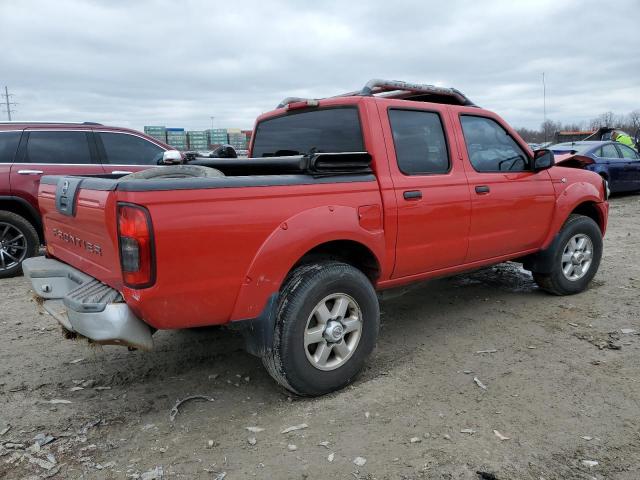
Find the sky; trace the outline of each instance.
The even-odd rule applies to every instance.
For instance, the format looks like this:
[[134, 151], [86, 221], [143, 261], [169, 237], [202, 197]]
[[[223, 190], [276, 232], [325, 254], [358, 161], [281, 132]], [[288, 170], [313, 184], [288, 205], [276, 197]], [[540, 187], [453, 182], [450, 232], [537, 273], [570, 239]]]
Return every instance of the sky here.
[[[324, 97], [359, 89], [372, 77], [456, 87], [477, 104], [498, 113], [515, 127], [538, 128], [544, 119], [542, 76], [545, 72], [547, 119], [564, 122], [584, 122], [610, 110], [621, 115], [640, 108], [640, 0], [620, 0], [616, 2], [547, 0], [477, 1], [306, 1], [106, 0], [0, 0], [0, 87], [8, 86], [15, 105], [14, 120], [94, 121], [142, 130], [143, 125], [161, 125], [200, 129], [212, 127], [251, 128], [257, 115], [270, 110], [285, 96]], [[7, 118], [0, 106], [0, 118]]]

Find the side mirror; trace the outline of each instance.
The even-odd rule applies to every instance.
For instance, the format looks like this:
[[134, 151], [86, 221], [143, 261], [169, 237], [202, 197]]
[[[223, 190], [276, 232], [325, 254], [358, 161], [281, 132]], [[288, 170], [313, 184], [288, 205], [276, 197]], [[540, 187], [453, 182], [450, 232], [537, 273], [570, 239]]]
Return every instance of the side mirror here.
[[537, 172], [551, 167], [555, 164], [554, 158], [554, 154], [551, 150], [545, 149], [542, 149], [534, 151], [533, 170]]
[[168, 150], [163, 153], [162, 159], [158, 163], [161, 165], [172, 165], [179, 164], [183, 163], [183, 158], [181, 152], [177, 150]]

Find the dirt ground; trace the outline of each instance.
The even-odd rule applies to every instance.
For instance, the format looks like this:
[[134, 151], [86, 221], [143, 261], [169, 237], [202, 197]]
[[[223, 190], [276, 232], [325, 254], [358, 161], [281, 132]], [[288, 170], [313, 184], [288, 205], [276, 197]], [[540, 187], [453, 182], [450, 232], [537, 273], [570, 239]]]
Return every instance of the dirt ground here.
[[[272, 381], [258, 360], [243, 351], [241, 338], [226, 330], [210, 329], [158, 333], [154, 353], [131, 352], [119, 347], [96, 348], [79, 341], [63, 340], [53, 318], [38, 313], [24, 278], [0, 280], [0, 478], [118, 479], [122, 478], [301, 479], [339, 478], [344, 479], [640, 479], [640, 342], [639, 293], [640, 281], [640, 196], [614, 197], [602, 266], [589, 291], [572, 297], [554, 297], [539, 291], [518, 264], [505, 264], [478, 272], [430, 282], [388, 296], [382, 303], [382, 328], [378, 345], [365, 371], [352, 386], [340, 392], [317, 399], [292, 398]], [[169, 413], [177, 399], [199, 394], [215, 399], [183, 403], [173, 423]], [[302, 424], [308, 427], [283, 434], [285, 428]], [[367, 460], [363, 466], [353, 463], [357, 456]]]

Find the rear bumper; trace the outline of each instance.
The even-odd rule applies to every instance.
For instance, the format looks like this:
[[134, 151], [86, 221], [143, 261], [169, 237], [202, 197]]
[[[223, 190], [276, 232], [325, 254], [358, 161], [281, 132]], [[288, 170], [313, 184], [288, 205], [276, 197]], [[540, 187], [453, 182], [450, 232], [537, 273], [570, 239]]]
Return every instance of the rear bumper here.
[[136, 316], [122, 299], [120, 293], [86, 274], [60, 261], [43, 257], [32, 257], [23, 262], [24, 275], [31, 281], [35, 294], [43, 299], [43, 307], [49, 313], [66, 329], [86, 337], [96, 343], [122, 345], [150, 351], [153, 347], [152, 331], [149, 326]]

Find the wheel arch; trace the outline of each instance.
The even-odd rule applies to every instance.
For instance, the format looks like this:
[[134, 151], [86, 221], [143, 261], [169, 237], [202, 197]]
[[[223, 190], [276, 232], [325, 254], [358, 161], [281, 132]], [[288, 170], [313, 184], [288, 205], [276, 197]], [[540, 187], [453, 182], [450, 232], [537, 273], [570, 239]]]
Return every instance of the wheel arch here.
[[363, 272], [371, 282], [375, 285], [380, 275], [380, 261], [369, 247], [357, 241], [344, 239], [328, 241], [320, 244], [306, 252], [291, 268], [290, 272], [302, 265], [315, 262], [321, 260], [329, 259], [343, 262], [349, 264]]
[[600, 231], [604, 233], [606, 226], [606, 221], [603, 217], [601, 210], [596, 206], [596, 202], [592, 201], [585, 201], [575, 206], [575, 208], [571, 211], [569, 215], [576, 214], [585, 216], [591, 218], [597, 224], [600, 229]]
[[33, 225], [38, 235], [40, 243], [44, 243], [43, 228], [41, 218], [37, 210], [32, 205], [22, 198], [14, 196], [0, 196], [0, 210], [8, 211], [19, 215], [23, 217]]
[[360, 225], [357, 208], [344, 206], [314, 208], [300, 213], [280, 224], [268, 237], [258, 250], [245, 275], [230, 320], [234, 321], [255, 318], [260, 315], [272, 296], [278, 292], [292, 270], [305, 263], [325, 258], [343, 261], [360, 269], [374, 284], [386, 274], [383, 260], [385, 251], [384, 233], [382, 228], [368, 229]]

